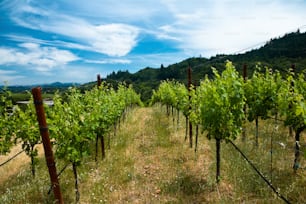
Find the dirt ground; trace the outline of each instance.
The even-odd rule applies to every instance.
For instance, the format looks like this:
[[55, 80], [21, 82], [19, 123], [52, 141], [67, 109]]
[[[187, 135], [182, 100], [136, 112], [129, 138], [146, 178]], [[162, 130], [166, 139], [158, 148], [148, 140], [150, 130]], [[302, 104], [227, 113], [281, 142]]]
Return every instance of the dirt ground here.
[[[0, 169], [0, 175], [6, 175], [0, 177], [0, 185], [8, 179], [10, 178], [10, 176], [18, 174], [22, 168], [26, 168], [28, 167], [24, 167], [28, 165], [29, 170], [30, 168], [30, 164], [29, 166], [30, 161], [30, 157], [27, 156], [25, 152], [23, 152], [10, 161], [2, 166]], [[5, 155], [0, 155], [0, 164], [1, 164], [9, 159], [14, 156], [21, 151], [22, 151], [22, 146], [20, 143], [12, 148], [9, 154]], [[40, 144], [35, 147], [37, 148], [39, 157], [43, 156], [44, 153], [42, 144]]]

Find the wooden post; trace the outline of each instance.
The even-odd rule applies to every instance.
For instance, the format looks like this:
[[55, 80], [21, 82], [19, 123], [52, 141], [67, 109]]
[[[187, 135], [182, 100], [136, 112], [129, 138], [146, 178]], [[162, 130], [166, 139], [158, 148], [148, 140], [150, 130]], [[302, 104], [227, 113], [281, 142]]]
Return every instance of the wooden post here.
[[56, 202], [62, 204], [63, 202], [62, 196], [58, 179], [56, 169], [53, 153], [50, 140], [49, 135], [48, 127], [46, 121], [41, 92], [41, 88], [37, 87], [32, 89], [32, 94], [34, 99], [34, 103], [36, 110], [37, 118], [42, 139], [45, 155], [47, 165], [49, 172], [51, 183], [53, 187], [54, 196], [56, 200]]
[[101, 144], [102, 158], [103, 159], [105, 159], [105, 145], [104, 138], [103, 134], [100, 138], [101, 142], [100, 140]]
[[[292, 126], [289, 126], [289, 135], [290, 137], [294, 137], [294, 131]], [[295, 72], [295, 64], [293, 64], [291, 65], [291, 69], [290, 71], [294, 78]], [[294, 83], [292, 80], [290, 90], [293, 94], [294, 90]], [[289, 104], [289, 109], [292, 109], [292, 104]]]
[[[98, 152], [98, 145], [99, 137], [97, 132], [96, 135], [97, 133], [96, 138], [96, 143], [95, 147], [96, 145], [95, 156], [95, 162], [97, 162]], [[98, 90], [101, 85], [101, 78], [99, 73], [97, 76], [97, 84]]]
[[299, 168], [301, 168], [300, 165], [301, 160], [300, 149], [300, 135], [301, 133], [304, 129], [304, 127], [300, 128], [298, 128], [295, 133], [295, 156], [293, 168], [295, 173], [296, 173]]
[[[246, 83], [247, 79], [247, 66], [245, 63], [243, 66], [243, 75], [244, 83]], [[245, 143], [246, 137], [246, 129], [245, 125], [246, 126], [244, 122], [242, 130], [242, 139]], [[246, 104], [245, 103], [243, 110], [246, 117], [247, 112], [246, 114]]]
[[[96, 141], [96, 162], [97, 160], [97, 153], [98, 143], [98, 139], [100, 138], [102, 153], [102, 159], [106, 158], [105, 157], [105, 146], [104, 137], [103, 135], [101, 136], [97, 136]], [[101, 78], [99, 73], [97, 76], [97, 83], [98, 89], [101, 85]]]
[[101, 85], [101, 78], [99, 73], [97, 76], [97, 86], [100, 87]]
[[[191, 94], [190, 94], [192, 83], [191, 71], [192, 72], [190, 65], [188, 68], [188, 84], [189, 100], [189, 109], [191, 109]], [[192, 124], [189, 118], [189, 136], [190, 148], [192, 148], [192, 143], [193, 145], [192, 138]]]
[[195, 152], [197, 152], [198, 139], [199, 131], [199, 124], [196, 124], [196, 133], [195, 138], [196, 136], [195, 141]]
[[243, 77], [245, 83], [247, 79], [247, 66], [245, 63], [243, 66]]
[[220, 154], [221, 148], [221, 139], [217, 138], [216, 139], [216, 161], [217, 159], [216, 164], [216, 179], [217, 185], [220, 181], [220, 177], [221, 179], [220, 174], [221, 158]]

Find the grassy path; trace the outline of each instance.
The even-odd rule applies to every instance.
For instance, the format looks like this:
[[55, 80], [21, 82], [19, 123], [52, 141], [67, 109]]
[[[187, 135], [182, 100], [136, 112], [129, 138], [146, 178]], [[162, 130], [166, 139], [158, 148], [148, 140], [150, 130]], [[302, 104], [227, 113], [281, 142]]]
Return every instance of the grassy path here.
[[[184, 141], [185, 127], [185, 121], [181, 120], [178, 128], [177, 121], [173, 124], [172, 117], [167, 117], [165, 113], [160, 111], [160, 106], [151, 108], [137, 108], [130, 111], [127, 116], [126, 121], [122, 124], [116, 136], [111, 136], [111, 148], [106, 151], [106, 158], [103, 162], [100, 158], [97, 165], [91, 155], [79, 169], [79, 181], [81, 197], [80, 203], [195, 203], [216, 201], [220, 195], [214, 183], [213, 177], [207, 177], [212, 160], [209, 145], [203, 143], [201, 137], [198, 153], [188, 147], [188, 142]], [[10, 163], [10, 168], [14, 168], [14, 172], [2, 173], [3, 181], [0, 191], [0, 202], [11, 203], [49, 203], [52, 198], [46, 194], [50, 186], [44, 158], [40, 157], [37, 167], [37, 176], [32, 178], [28, 166], [28, 161], [24, 155]], [[60, 177], [61, 189], [66, 203], [74, 202], [74, 181], [70, 166]], [[57, 161], [58, 171], [65, 165], [62, 161]]]
[[[221, 198], [225, 191], [229, 192], [228, 186], [220, 184], [219, 188], [215, 185], [214, 176], [208, 176], [213, 160], [211, 155], [210, 146], [204, 142], [205, 138], [200, 138], [200, 143], [197, 155], [193, 149], [188, 148], [188, 142], [184, 140], [185, 129], [184, 128], [185, 121], [181, 120], [179, 129], [176, 124], [176, 120], [173, 127], [172, 117], [168, 118], [164, 112], [161, 113], [159, 107], [153, 108], [139, 108], [133, 111], [121, 130], [115, 142], [112, 155], [108, 157], [105, 166], [100, 169], [101, 172], [109, 172], [109, 165], [113, 166], [113, 169], [120, 169], [121, 171], [115, 170], [117, 176], [110, 176], [108, 181], [101, 178], [107, 184], [105, 188], [107, 192], [103, 193], [105, 202], [116, 203], [190, 203], [215, 202]], [[124, 148], [122, 148], [122, 140], [124, 140]], [[113, 154], [118, 154], [115, 157], [120, 159], [115, 159]]]
[[[111, 133], [110, 148], [106, 152], [106, 157], [103, 161], [100, 154], [98, 164], [94, 160], [94, 154], [85, 159], [79, 169], [80, 203], [277, 203], [281, 202], [259, 178], [249, 166], [230, 145], [222, 142], [221, 157], [221, 173], [222, 179], [219, 185], [215, 185], [215, 143], [206, 139], [206, 135], [200, 135], [198, 151], [195, 155], [194, 149], [189, 148], [189, 141], [184, 141], [185, 133], [185, 119], [181, 116], [178, 128], [176, 118], [173, 123], [173, 116], [166, 116], [165, 110], [157, 106], [146, 108], [136, 108], [129, 111], [125, 120], [115, 135]], [[52, 203], [52, 195], [46, 195], [49, 188], [49, 179], [44, 158], [39, 159], [37, 169], [37, 176], [32, 178], [28, 161], [22, 157], [13, 161], [9, 165], [12, 170], [0, 169], [1, 176], [0, 195], [0, 203]], [[297, 175], [293, 175], [290, 166], [292, 162], [292, 155], [289, 149], [283, 149], [277, 146], [274, 150], [274, 184], [294, 203], [305, 203], [305, 190], [306, 178], [305, 171], [300, 171]], [[251, 137], [246, 143], [242, 143], [238, 138], [235, 142], [246, 152], [265, 175], [269, 175], [269, 162], [268, 145], [270, 141], [269, 133], [261, 138], [261, 149], [254, 149]], [[65, 203], [75, 203], [73, 171], [68, 167], [60, 177], [60, 183]], [[275, 132], [275, 141], [283, 141], [289, 146], [292, 142], [292, 138], [280, 139], [285, 138], [282, 132], [278, 136]], [[66, 164], [61, 161], [57, 161], [58, 171]], [[267, 130], [263, 131], [268, 133], [273, 125], [263, 125]], [[248, 135], [252, 135], [251, 124]], [[94, 153], [94, 143], [92, 152]]]

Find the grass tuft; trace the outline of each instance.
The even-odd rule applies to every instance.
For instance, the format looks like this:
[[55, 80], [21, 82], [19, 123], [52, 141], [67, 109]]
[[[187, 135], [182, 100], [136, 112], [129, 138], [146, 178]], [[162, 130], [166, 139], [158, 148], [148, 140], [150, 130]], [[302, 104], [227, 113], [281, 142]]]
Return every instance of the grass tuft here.
[[[281, 203], [281, 201], [269, 188], [232, 146], [222, 141], [221, 146], [221, 182], [217, 185], [215, 181], [215, 140], [207, 140], [205, 133], [199, 135], [198, 152], [196, 154], [189, 146], [189, 141], [184, 141], [185, 133], [185, 120], [181, 117], [178, 126], [177, 119], [166, 115], [166, 109], [159, 106], [155, 106], [147, 108], [137, 108], [130, 110], [125, 119], [117, 130], [117, 134], [110, 133], [110, 149], [106, 149], [106, 158], [102, 160], [100, 151], [97, 164], [94, 160], [95, 144], [92, 144], [92, 154], [86, 158], [78, 168], [80, 193], [80, 203]], [[288, 129], [284, 127], [280, 123], [276, 124], [273, 120], [260, 121], [259, 147], [255, 147], [255, 124], [247, 123], [247, 139], [244, 143], [240, 137], [234, 142], [270, 181], [277, 187], [279, 191], [293, 203], [306, 203], [305, 187], [306, 183], [306, 171], [302, 169], [294, 174], [292, 168], [294, 156], [294, 138], [288, 137]], [[38, 159], [37, 175], [34, 179], [31, 174], [29, 160], [13, 160], [9, 168], [1, 169], [0, 192], [0, 203], [53, 203], [53, 195], [48, 195], [50, 181], [44, 157]], [[75, 203], [73, 171], [71, 164], [60, 177], [60, 184], [65, 203]], [[57, 161], [57, 167], [58, 171], [67, 164], [63, 161]], [[273, 136], [272, 169], [271, 168], [271, 135]], [[306, 166], [304, 158], [301, 166]], [[300, 144], [306, 145], [303, 139]]]

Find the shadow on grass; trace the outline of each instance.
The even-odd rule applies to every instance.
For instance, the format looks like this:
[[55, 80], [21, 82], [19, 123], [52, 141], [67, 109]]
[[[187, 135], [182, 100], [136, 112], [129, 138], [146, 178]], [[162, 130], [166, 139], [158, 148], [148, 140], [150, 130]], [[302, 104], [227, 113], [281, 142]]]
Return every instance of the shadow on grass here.
[[182, 173], [178, 175], [173, 179], [163, 184], [161, 189], [163, 193], [168, 194], [183, 194], [187, 196], [190, 196], [203, 193], [204, 192], [212, 192], [214, 187], [205, 180], [197, 178], [193, 175], [189, 175], [185, 173]]

